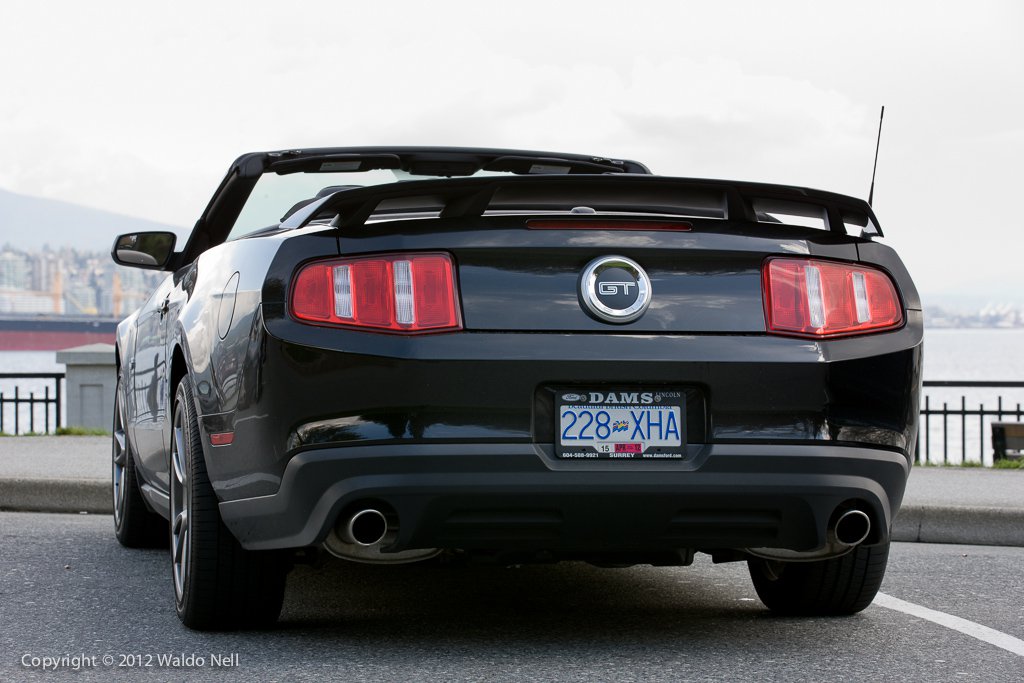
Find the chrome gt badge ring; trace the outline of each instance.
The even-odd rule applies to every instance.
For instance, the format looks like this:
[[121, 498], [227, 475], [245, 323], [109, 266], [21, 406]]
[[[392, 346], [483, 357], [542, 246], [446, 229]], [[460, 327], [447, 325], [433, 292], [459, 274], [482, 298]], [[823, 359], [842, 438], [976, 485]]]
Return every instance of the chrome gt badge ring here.
[[604, 256], [591, 261], [583, 270], [579, 284], [581, 301], [585, 310], [599, 320], [619, 324], [631, 322], [642, 316], [649, 306], [653, 294], [650, 278], [640, 265], [631, 259], [620, 256]]

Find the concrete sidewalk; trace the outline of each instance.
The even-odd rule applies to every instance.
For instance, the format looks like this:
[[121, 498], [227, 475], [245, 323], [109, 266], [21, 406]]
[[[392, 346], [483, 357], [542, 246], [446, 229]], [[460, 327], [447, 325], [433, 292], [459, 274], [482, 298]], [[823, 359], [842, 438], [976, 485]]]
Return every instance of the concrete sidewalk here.
[[[992, 470], [977, 468], [918, 468], [913, 469], [902, 508], [895, 522], [893, 538], [899, 541], [1024, 546], [1024, 470]], [[110, 437], [63, 437], [0, 437], [0, 509], [25, 511], [110, 513]]]

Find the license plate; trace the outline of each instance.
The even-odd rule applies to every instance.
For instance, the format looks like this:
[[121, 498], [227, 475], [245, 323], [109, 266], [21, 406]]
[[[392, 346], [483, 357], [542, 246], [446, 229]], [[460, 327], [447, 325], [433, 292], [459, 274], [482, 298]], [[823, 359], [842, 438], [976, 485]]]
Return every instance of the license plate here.
[[556, 453], [560, 458], [641, 459], [670, 459], [683, 457], [685, 442], [685, 397], [682, 391], [653, 390], [565, 389], [556, 392]]

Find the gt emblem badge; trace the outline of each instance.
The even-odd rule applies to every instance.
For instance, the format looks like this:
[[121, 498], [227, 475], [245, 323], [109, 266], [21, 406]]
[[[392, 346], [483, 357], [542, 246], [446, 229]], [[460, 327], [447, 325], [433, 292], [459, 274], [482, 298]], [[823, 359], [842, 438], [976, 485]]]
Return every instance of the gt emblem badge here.
[[645, 271], [633, 260], [619, 256], [606, 256], [591, 261], [584, 269], [579, 284], [581, 301], [585, 310], [593, 316], [604, 321], [616, 323], [627, 323], [638, 319], [646, 310], [650, 302], [652, 294], [651, 282]]

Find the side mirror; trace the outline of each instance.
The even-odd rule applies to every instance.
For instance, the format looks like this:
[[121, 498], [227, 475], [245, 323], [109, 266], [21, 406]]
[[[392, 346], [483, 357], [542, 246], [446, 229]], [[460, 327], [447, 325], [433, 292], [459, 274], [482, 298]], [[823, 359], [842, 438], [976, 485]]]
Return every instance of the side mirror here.
[[148, 269], [163, 269], [170, 260], [176, 240], [176, 234], [169, 232], [141, 232], [121, 235], [116, 238], [111, 254], [115, 263], [125, 266]]

